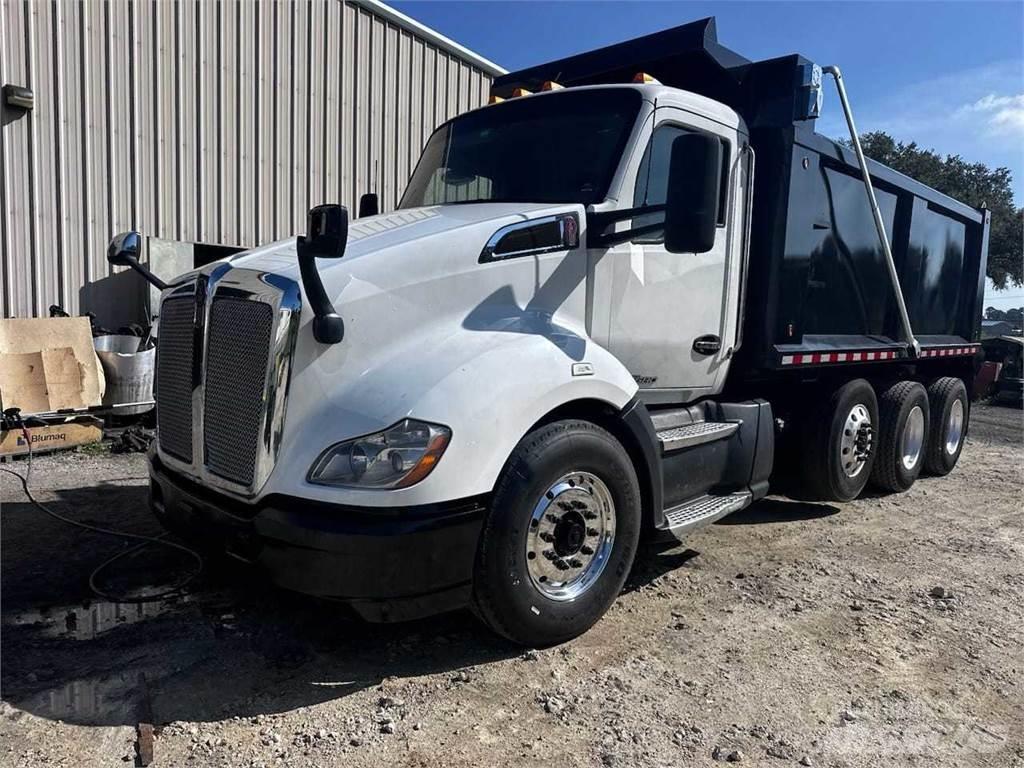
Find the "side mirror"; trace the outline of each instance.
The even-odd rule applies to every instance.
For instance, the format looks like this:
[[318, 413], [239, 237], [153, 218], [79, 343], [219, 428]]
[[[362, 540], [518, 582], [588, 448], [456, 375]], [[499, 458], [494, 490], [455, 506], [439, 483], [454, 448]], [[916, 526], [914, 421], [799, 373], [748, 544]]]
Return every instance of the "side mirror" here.
[[307, 234], [304, 246], [318, 258], [341, 258], [344, 254], [347, 242], [348, 230], [348, 213], [345, 207], [335, 204], [326, 204], [310, 208], [307, 218]]
[[298, 237], [298, 258], [301, 277], [306, 296], [314, 313], [313, 326], [314, 336], [319, 343], [332, 344], [340, 342], [344, 335], [344, 325], [341, 317], [337, 315], [322, 283], [315, 262], [316, 258], [341, 258], [346, 250], [348, 230], [348, 212], [345, 207], [335, 204], [326, 204], [309, 209], [307, 221], [307, 235]]
[[362, 218], [379, 214], [379, 196], [375, 193], [366, 193], [361, 196], [359, 200], [358, 211], [358, 218]]
[[164, 290], [168, 287], [166, 283], [156, 276], [145, 266], [138, 261], [142, 240], [138, 232], [128, 231], [119, 234], [112, 239], [107, 249], [107, 261], [112, 265], [130, 267], [159, 290]]
[[670, 155], [664, 229], [666, 250], [672, 253], [705, 253], [713, 248], [716, 234], [722, 154], [722, 146], [718, 137], [702, 133], [685, 133], [673, 141]]

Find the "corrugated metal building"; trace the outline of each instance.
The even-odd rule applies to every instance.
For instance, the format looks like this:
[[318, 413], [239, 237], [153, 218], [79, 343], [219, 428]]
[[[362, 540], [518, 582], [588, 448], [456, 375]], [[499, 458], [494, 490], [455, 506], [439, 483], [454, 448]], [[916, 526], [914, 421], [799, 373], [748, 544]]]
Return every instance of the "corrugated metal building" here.
[[31, 88], [35, 104], [28, 110], [3, 102], [0, 114], [0, 282], [4, 317], [42, 315], [55, 303], [73, 314], [92, 310], [107, 322], [121, 323], [138, 310], [136, 277], [109, 270], [104, 253], [111, 235], [130, 228], [160, 240], [248, 247], [304, 231], [306, 209], [321, 202], [341, 202], [353, 210], [361, 193], [378, 191], [384, 211], [394, 206], [432, 129], [449, 117], [487, 102], [491, 79], [503, 69], [375, 0], [225, 0], [0, 0], [0, 83]]

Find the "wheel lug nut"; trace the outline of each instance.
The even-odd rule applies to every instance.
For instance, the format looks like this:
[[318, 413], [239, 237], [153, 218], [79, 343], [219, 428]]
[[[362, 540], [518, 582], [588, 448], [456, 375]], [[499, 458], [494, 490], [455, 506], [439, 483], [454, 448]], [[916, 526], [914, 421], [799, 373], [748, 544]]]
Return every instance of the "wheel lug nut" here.
[[580, 552], [584, 555], [588, 556], [592, 555], [595, 551], [590, 547], [585, 545], [580, 548]]
[[546, 520], [551, 523], [556, 524], [561, 520], [557, 515], [550, 514], [546, 514], [545, 517]]
[[593, 537], [593, 536], [597, 536], [599, 535], [599, 531], [595, 528], [588, 527], [587, 530], [587, 535]]
[[574, 558], [569, 561], [569, 565], [574, 568], [581, 568], [583, 565], [582, 561]]
[[538, 534], [539, 538], [546, 542], [550, 543], [554, 541], [554, 536], [550, 533], [545, 531]]

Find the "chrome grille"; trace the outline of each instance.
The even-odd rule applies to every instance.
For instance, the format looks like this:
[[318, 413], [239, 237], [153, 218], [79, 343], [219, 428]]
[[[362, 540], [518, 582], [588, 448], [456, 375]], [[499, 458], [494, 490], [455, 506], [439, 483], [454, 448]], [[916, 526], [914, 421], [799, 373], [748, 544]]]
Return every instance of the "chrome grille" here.
[[203, 430], [206, 466], [211, 472], [238, 484], [248, 486], [253, 482], [265, 408], [264, 393], [274, 315], [272, 307], [265, 302], [229, 297], [215, 297], [209, 313]]
[[156, 389], [157, 424], [160, 447], [166, 452], [185, 462], [192, 462], [192, 428], [193, 412], [192, 405], [195, 301], [192, 296], [180, 298], [171, 298], [163, 303], [159, 319], [157, 360], [155, 381]]
[[203, 268], [193, 281], [182, 281], [167, 291], [162, 303], [157, 370], [158, 452], [169, 468], [216, 489], [243, 496], [253, 496], [263, 487], [275, 465], [282, 440], [292, 359], [301, 317], [301, 292], [298, 282], [274, 273], [234, 267], [228, 262], [216, 262]]

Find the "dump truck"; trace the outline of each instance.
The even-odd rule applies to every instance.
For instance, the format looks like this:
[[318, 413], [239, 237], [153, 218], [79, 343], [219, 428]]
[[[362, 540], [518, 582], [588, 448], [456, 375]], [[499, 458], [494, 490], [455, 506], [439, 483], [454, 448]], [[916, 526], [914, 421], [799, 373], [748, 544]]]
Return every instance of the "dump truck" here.
[[[643, 536], [681, 538], [764, 497], [783, 466], [790, 469], [801, 497], [846, 503], [870, 485], [884, 493], [907, 491], [922, 473], [941, 476], [954, 469], [967, 433], [986, 267], [989, 215], [863, 157], [840, 71], [794, 55], [754, 63], [720, 44], [711, 18], [513, 73], [495, 79], [490, 104], [448, 120], [431, 135], [396, 210], [349, 220], [346, 209], [329, 203], [310, 210], [306, 233], [217, 261], [160, 286], [156, 391], [158, 435], [149, 455], [152, 509], [169, 530], [256, 565], [284, 588], [343, 601], [371, 621], [398, 621], [468, 606], [495, 631], [525, 646], [546, 646], [580, 635], [604, 614], [625, 584]], [[830, 78], [852, 137], [841, 143], [813, 131]], [[126, 232], [111, 241], [110, 260], [139, 269], [140, 235]]]

